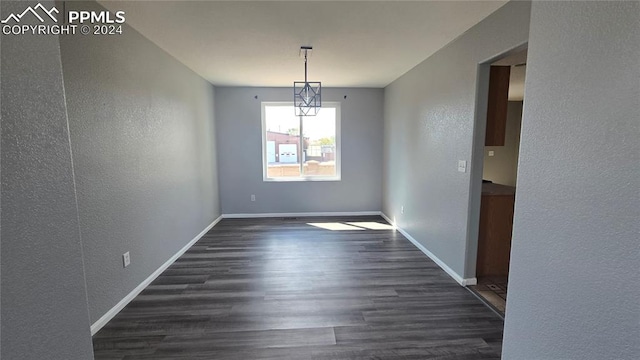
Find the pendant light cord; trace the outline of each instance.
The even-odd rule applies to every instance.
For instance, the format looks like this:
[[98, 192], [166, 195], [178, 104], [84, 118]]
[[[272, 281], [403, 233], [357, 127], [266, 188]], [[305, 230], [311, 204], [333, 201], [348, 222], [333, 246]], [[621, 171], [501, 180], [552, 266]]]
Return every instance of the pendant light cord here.
[[305, 84], [308, 83], [307, 76], [307, 51], [305, 48]]

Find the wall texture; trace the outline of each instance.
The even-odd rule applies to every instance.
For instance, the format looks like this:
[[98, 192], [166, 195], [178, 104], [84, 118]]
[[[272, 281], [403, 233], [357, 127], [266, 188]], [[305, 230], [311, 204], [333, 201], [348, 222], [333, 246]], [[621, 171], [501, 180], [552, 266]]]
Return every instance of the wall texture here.
[[[475, 259], [466, 264], [471, 184], [470, 171], [474, 170], [471, 157], [474, 144], [477, 81], [479, 64], [487, 61], [506, 51], [526, 43], [528, 36], [530, 2], [510, 2], [394, 82], [385, 89], [384, 128], [384, 186], [383, 211], [414, 238], [462, 277], [473, 277], [475, 273]], [[466, 160], [469, 168], [465, 174], [457, 171], [458, 160]], [[483, 124], [479, 132], [485, 132]], [[479, 210], [479, 196], [476, 200]], [[483, 154], [481, 144], [479, 154]], [[405, 211], [401, 214], [401, 205]]]
[[[495, 183], [513, 186], [516, 186], [518, 158], [519, 154], [520, 133], [523, 101], [509, 101], [507, 111], [507, 118], [505, 140], [505, 146], [484, 146], [483, 179], [491, 180]], [[494, 156], [488, 156], [489, 151], [494, 151]]]
[[[79, 228], [64, 93], [59, 42], [56, 36], [2, 36], [1, 51], [1, 219], [1, 328], [1, 359], [21, 359], [82, 360], [93, 359]], [[1, 13], [20, 13], [28, 6], [36, 3], [18, 2], [1, 2]], [[41, 1], [45, 6], [50, 7], [53, 3]]]
[[640, 286], [638, 274], [639, 254], [640, 183], [638, 173], [640, 161], [640, 74], [640, 2], [534, 2], [532, 10], [525, 99], [507, 307], [503, 359], [638, 359], [640, 355]]
[[[214, 119], [214, 87], [131, 28], [125, 27], [123, 35], [101, 36], [69, 36], [61, 38], [61, 51], [77, 186], [81, 228], [84, 247], [91, 322], [97, 320], [219, 216]], [[88, 3], [67, 2], [67, 8], [78, 6], [86, 10], [99, 5]], [[122, 265], [122, 254], [128, 251], [131, 256], [131, 265], [125, 269]]]
[[[382, 121], [383, 89], [323, 89], [323, 101], [341, 101], [341, 176], [341, 181], [311, 182], [264, 182], [262, 170], [261, 101], [291, 101], [292, 93], [290, 88], [216, 88], [216, 120], [221, 203], [223, 214], [265, 213], [377, 211], [381, 210], [383, 119]], [[256, 194], [256, 202], [250, 202], [250, 194]]]

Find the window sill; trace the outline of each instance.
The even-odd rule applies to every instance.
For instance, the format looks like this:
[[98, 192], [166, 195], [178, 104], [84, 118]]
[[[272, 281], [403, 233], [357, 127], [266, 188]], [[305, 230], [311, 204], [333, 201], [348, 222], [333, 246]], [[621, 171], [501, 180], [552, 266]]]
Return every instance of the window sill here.
[[332, 182], [341, 181], [341, 177], [337, 176], [338, 177], [293, 177], [289, 178], [285, 177], [281, 178], [263, 178], [263, 182]]

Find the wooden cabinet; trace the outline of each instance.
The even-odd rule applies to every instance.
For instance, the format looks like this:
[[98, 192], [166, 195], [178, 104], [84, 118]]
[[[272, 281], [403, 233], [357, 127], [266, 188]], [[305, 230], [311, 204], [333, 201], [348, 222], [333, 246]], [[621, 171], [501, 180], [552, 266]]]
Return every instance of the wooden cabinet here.
[[488, 183], [483, 185], [483, 190], [481, 203], [480, 220], [478, 243], [478, 252], [476, 270], [476, 277], [491, 276], [508, 276], [514, 208], [515, 192], [515, 187]]
[[486, 131], [485, 142], [485, 146], [505, 146], [505, 141], [506, 127], [510, 70], [510, 66], [491, 66], [490, 70], [489, 91], [488, 98]]

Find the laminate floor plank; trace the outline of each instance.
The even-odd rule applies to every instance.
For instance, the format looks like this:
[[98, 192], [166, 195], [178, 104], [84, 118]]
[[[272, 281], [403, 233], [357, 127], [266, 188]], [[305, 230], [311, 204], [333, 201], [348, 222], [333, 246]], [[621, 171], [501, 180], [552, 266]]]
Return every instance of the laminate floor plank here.
[[[378, 216], [356, 217], [257, 219], [224, 219], [205, 235], [93, 337], [95, 359], [129, 360], [134, 359], [308, 359], [317, 360], [340, 359], [500, 359], [503, 321], [474, 296], [458, 284], [399, 233], [383, 225], [387, 223]], [[311, 224], [328, 223], [348, 224], [361, 230], [328, 230]]]

